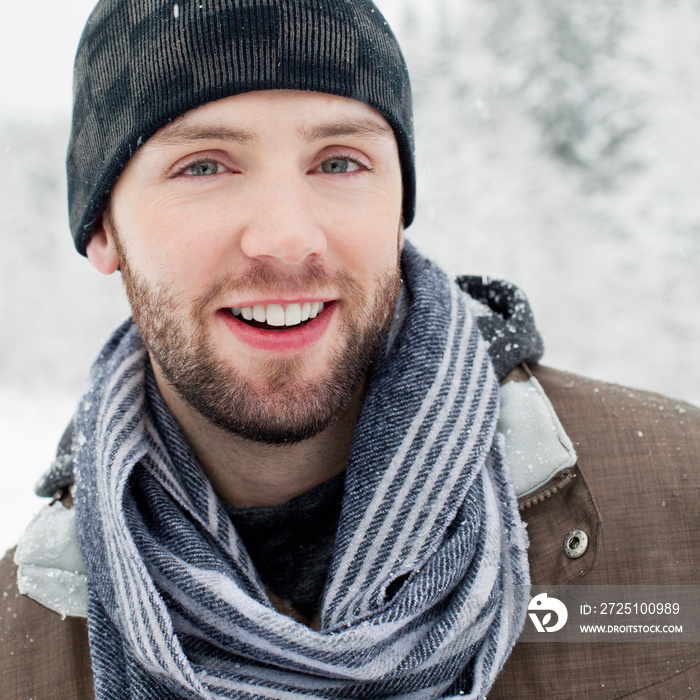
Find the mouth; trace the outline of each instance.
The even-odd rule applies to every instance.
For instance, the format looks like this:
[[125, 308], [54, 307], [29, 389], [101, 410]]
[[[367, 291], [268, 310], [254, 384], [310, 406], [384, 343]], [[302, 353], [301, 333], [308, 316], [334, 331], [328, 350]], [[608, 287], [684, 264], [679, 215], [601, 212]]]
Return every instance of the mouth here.
[[327, 299], [323, 301], [308, 301], [302, 300], [294, 302], [281, 301], [236, 307], [225, 307], [218, 310], [219, 316], [238, 341], [256, 350], [277, 355], [286, 355], [305, 352], [325, 337], [330, 327], [339, 303], [337, 299]]
[[315, 301], [297, 303], [256, 305], [241, 307], [232, 307], [229, 312], [237, 319], [250, 326], [258, 329], [276, 332], [302, 327], [317, 317], [324, 310], [324, 302]]

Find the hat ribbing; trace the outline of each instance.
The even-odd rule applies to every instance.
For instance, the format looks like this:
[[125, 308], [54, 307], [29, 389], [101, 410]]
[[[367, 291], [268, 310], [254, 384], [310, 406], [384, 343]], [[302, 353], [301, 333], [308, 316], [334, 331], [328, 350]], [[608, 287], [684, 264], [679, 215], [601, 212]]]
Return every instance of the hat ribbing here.
[[251, 91], [275, 89], [311, 90], [351, 98], [373, 107], [388, 120], [396, 136], [402, 169], [404, 193], [403, 210], [405, 227], [413, 220], [415, 205], [415, 176], [411, 90], [406, 66], [397, 41], [383, 17], [370, 0], [101, 0], [89, 18], [79, 45], [75, 63], [73, 120], [67, 163], [70, 226], [77, 250], [84, 254], [92, 228], [122, 170], [138, 147], [169, 121], [204, 103]]

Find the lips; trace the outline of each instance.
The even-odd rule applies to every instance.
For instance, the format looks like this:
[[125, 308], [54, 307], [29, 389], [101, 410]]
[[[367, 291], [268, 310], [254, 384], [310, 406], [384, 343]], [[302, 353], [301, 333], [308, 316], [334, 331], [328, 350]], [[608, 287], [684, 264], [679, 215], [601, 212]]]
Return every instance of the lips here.
[[260, 304], [220, 309], [220, 317], [236, 338], [243, 343], [258, 350], [264, 350], [283, 354], [300, 352], [310, 348], [324, 336], [335, 313], [337, 306], [337, 300], [325, 301]]
[[295, 327], [317, 317], [324, 307], [324, 302], [313, 301], [315, 302], [305, 302], [285, 304], [278, 304], [256, 305], [241, 307], [234, 307], [230, 309], [232, 315], [256, 327], [263, 328], [267, 327], [278, 328]]

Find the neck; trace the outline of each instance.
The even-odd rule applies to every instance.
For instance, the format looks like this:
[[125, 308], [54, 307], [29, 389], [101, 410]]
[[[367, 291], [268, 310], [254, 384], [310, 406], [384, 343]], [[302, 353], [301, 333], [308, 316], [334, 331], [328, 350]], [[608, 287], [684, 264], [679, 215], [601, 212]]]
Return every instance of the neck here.
[[154, 371], [159, 389], [167, 404], [186, 436], [201, 466], [220, 498], [234, 506], [270, 506], [284, 503], [342, 472], [346, 468], [355, 427], [362, 405], [364, 394], [364, 383], [358, 388], [350, 402], [338, 419], [316, 436], [294, 444], [276, 445], [254, 442], [223, 430], [212, 424], [187, 404], [163, 378], [154, 362]]

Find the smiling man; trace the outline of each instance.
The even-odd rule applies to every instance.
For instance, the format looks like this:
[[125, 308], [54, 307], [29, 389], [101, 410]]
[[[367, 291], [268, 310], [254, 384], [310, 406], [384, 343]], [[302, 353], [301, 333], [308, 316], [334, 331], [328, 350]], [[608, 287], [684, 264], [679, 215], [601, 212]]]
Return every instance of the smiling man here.
[[[149, 353], [158, 387], [220, 495], [233, 504], [274, 506], [344, 471], [352, 431], [361, 403], [367, 369], [384, 339], [399, 291], [399, 257], [402, 246], [402, 179], [396, 140], [389, 124], [375, 109], [347, 98], [310, 92], [273, 90], [234, 95], [190, 111], [159, 131], [131, 158], [111, 194], [109, 207], [87, 243], [87, 257], [103, 273], [121, 270], [137, 327]], [[282, 461], [270, 444], [293, 444]]]
[[[700, 416], [695, 408], [537, 367], [543, 346], [524, 296], [514, 286], [469, 276], [453, 281], [403, 239], [414, 213], [415, 189], [411, 95], [406, 67], [392, 32], [370, 0], [101, 0], [88, 21], [76, 58], [73, 126], [68, 158], [70, 222], [76, 248], [103, 274], [121, 273], [133, 314], [113, 335], [94, 364], [54, 464], [37, 488], [53, 501], [36, 516], [15, 551], [0, 563], [0, 585], [5, 593], [0, 646], [2, 698], [142, 699], [153, 698], [553, 698], [677, 696], [698, 682], [698, 647], [683, 643], [626, 645], [518, 644], [530, 600], [530, 584], [691, 584], [697, 580], [697, 465], [700, 460]], [[609, 540], [601, 538], [601, 511]]]

